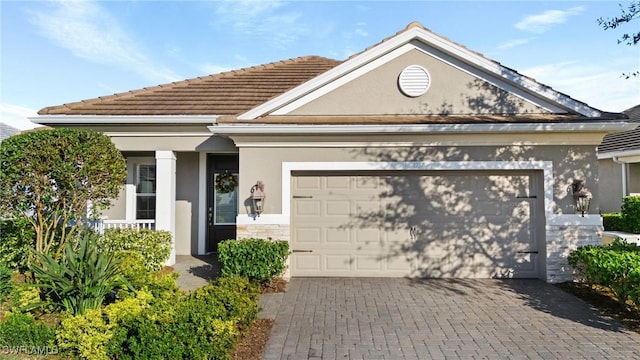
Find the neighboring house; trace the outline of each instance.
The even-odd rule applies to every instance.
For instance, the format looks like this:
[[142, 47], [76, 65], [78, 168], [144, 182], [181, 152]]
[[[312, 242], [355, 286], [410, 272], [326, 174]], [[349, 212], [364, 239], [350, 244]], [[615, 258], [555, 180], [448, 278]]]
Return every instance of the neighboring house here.
[[0, 142], [5, 139], [19, 132], [20, 130], [9, 125], [0, 122]]
[[[343, 61], [308, 56], [42, 109], [32, 121], [56, 127], [80, 127], [106, 132], [127, 158], [129, 179], [114, 207], [105, 214], [111, 222], [150, 222], [174, 234], [176, 254], [204, 254], [216, 250], [216, 244], [222, 239], [256, 237], [289, 240], [292, 252], [289, 269], [290, 276], [336, 276], [509, 277], [540, 278], [550, 282], [564, 281], [572, 276], [565, 257], [578, 245], [598, 243], [602, 224], [598, 205], [596, 148], [606, 133], [631, 129], [624, 114], [602, 112], [432, 32], [414, 22], [401, 32]], [[576, 179], [593, 185], [592, 207], [584, 217], [577, 214], [569, 188]], [[264, 212], [257, 216], [250, 196], [259, 179], [264, 183]], [[237, 175], [236, 187], [228, 174]]]
[[629, 120], [639, 126], [635, 129], [619, 133], [606, 135], [598, 148], [599, 178], [600, 206], [601, 212], [617, 212], [621, 211], [622, 198], [631, 194], [640, 194], [640, 105], [637, 105], [623, 112], [629, 116]]

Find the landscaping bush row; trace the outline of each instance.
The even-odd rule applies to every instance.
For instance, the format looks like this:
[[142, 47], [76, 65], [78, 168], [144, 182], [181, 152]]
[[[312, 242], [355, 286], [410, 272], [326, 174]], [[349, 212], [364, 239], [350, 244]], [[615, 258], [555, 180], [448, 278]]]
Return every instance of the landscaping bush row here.
[[596, 246], [592, 245], [580, 247], [570, 253], [568, 261], [573, 268], [578, 279], [587, 283], [592, 286], [596, 284], [609, 288], [618, 300], [621, 307], [625, 307], [629, 299], [638, 306], [640, 306], [640, 247], [635, 244], [630, 244], [617, 239], [610, 244], [603, 246]]
[[619, 231], [637, 234], [640, 234], [640, 196], [627, 196], [623, 198], [623, 202], [620, 213], [608, 213], [602, 214], [604, 229], [608, 231]]
[[[135, 243], [140, 238], [151, 239], [156, 234], [135, 234], [128, 231], [116, 231], [109, 242], [88, 230], [79, 237], [66, 243], [63, 256], [57, 261], [50, 255], [38, 254], [30, 268], [37, 282], [32, 284], [27, 276], [18, 284], [8, 268], [0, 264], [0, 311], [0, 346], [56, 349], [64, 356], [85, 359], [149, 359], [160, 358], [183, 359], [228, 359], [240, 336], [258, 316], [259, 285], [245, 276], [224, 276], [206, 286], [188, 293], [181, 292], [175, 282], [177, 274], [151, 270], [149, 264], [157, 260], [163, 263], [166, 259], [150, 257], [139, 249], [153, 248], [124, 245], [122, 239], [128, 238]], [[264, 280], [267, 272], [275, 276], [282, 275], [288, 250], [287, 242], [252, 239], [226, 242], [228, 248], [236, 250], [226, 254], [231, 264], [245, 263], [239, 272], [252, 273], [255, 278]], [[254, 260], [262, 270], [255, 273], [246, 271]], [[254, 250], [248, 249], [253, 244]]]

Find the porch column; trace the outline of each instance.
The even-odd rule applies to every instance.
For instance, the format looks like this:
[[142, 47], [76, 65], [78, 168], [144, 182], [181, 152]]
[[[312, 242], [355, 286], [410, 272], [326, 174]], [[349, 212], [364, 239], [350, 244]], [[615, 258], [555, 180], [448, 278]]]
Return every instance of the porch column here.
[[176, 157], [173, 151], [158, 150], [155, 154], [156, 162], [156, 212], [155, 225], [157, 230], [162, 230], [169, 231], [172, 237], [171, 252], [166, 265], [174, 265], [176, 256], [175, 249], [175, 210], [176, 188]]

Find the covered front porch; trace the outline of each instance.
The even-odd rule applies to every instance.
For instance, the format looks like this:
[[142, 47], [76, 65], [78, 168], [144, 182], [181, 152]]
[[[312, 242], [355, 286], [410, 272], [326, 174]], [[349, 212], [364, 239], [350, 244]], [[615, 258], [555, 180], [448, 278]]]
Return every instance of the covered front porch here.
[[172, 251], [166, 265], [172, 266], [176, 264], [176, 256], [202, 256], [215, 252], [219, 241], [236, 237], [236, 219], [238, 212], [238, 189], [223, 194], [216, 190], [215, 179], [223, 173], [238, 178], [238, 156], [234, 154], [214, 154], [206, 152], [156, 150], [154, 151], [123, 152], [127, 162], [128, 178], [112, 208], [106, 210], [96, 224], [96, 229], [100, 232], [113, 228], [164, 230], [170, 232], [172, 237]]

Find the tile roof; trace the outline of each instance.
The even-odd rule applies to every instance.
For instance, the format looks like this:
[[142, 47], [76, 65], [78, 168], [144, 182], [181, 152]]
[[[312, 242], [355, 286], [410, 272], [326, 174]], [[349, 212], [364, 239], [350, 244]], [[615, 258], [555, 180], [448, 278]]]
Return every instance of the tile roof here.
[[40, 109], [38, 115], [226, 115], [237, 114], [248, 110], [303, 83], [341, 63], [340, 61], [317, 56], [307, 56], [196, 78], [87, 100]]
[[611, 134], [606, 135], [598, 149], [599, 153], [614, 152], [634, 150], [640, 150], [640, 104], [633, 107], [622, 112], [629, 117], [629, 121], [632, 122], [638, 123], [638, 127], [635, 129], [619, 133]]
[[4, 139], [5, 139], [19, 132], [20, 130], [9, 125], [0, 122], [0, 142]]

